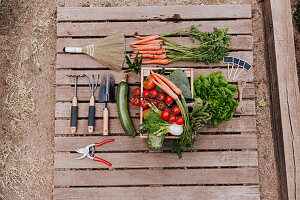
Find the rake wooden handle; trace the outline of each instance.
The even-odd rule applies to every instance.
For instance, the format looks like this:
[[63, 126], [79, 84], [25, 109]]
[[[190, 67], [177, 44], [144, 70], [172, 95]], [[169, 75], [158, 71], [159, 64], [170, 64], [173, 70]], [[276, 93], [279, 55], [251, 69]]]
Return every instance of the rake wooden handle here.
[[103, 135], [107, 136], [108, 134], [108, 128], [109, 114], [109, 110], [106, 108], [104, 108], [103, 113]]
[[89, 111], [88, 116], [88, 131], [89, 133], [93, 133], [94, 129], [95, 113], [95, 100], [94, 96], [91, 96], [90, 99]]
[[71, 118], [70, 122], [71, 134], [75, 134], [77, 131], [77, 126], [78, 110], [78, 104], [77, 97], [73, 97], [72, 101], [71, 112]]

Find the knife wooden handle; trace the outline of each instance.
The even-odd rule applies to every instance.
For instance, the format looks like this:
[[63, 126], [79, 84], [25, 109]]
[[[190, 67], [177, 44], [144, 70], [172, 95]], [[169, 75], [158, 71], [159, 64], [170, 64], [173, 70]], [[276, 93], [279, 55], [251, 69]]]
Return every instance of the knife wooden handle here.
[[90, 99], [89, 111], [88, 116], [88, 131], [89, 133], [93, 133], [94, 129], [95, 113], [95, 98], [92, 96]]
[[103, 113], [103, 135], [107, 136], [108, 134], [108, 126], [109, 114], [109, 110], [106, 108], [104, 108]]

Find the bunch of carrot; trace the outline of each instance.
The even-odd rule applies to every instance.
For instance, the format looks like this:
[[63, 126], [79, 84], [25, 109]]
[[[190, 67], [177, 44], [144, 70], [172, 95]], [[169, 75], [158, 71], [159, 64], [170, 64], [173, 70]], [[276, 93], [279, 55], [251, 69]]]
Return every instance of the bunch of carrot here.
[[134, 42], [130, 44], [134, 49], [134, 55], [130, 58], [135, 58], [136, 54], [139, 52], [138, 57], [148, 58], [152, 58], [154, 59], [144, 61], [143, 59], [142, 64], [168, 64], [169, 62], [163, 48], [162, 49], [163, 40], [159, 40], [159, 35], [153, 35], [144, 37], [140, 36], [134, 36], [140, 40]]

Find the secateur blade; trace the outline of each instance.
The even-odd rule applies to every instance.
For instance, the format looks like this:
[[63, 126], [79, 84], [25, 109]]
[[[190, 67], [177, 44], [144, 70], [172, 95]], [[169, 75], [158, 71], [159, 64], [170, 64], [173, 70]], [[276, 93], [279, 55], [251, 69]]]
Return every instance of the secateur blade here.
[[114, 78], [111, 73], [105, 73], [102, 77], [100, 85], [99, 94], [99, 101], [100, 103], [115, 102], [115, 99]]

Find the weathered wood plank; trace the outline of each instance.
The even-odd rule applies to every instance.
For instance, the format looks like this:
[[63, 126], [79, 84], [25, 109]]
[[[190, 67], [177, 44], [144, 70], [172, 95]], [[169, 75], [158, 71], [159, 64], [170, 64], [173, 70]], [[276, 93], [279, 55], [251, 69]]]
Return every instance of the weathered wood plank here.
[[[105, 69], [109, 68], [105, 66], [91, 57], [87, 55], [81, 54], [57, 54], [56, 61], [56, 68], [59, 69], [70, 69], [85, 68], [89, 68]], [[227, 66], [227, 64], [222, 63], [224, 62], [216, 63], [206, 64], [202, 62], [182, 61], [177, 61], [167, 65], [167, 67], [194, 67], [192, 68], [199, 67], [216, 67]], [[253, 52], [249, 51], [240, 51], [236, 52], [231, 52], [230, 51], [229, 56], [239, 57], [237, 58], [243, 59], [249, 62], [249, 63], [253, 63]], [[166, 67], [166, 65], [152, 65], [148, 64], [142, 66], [149, 67], [157, 66]], [[128, 68], [127, 64], [124, 64], [123, 68]], [[253, 71], [252, 69], [250, 72]]]
[[[187, 167], [185, 166], [194, 167], [204, 167], [227, 166], [258, 166], [257, 151], [225, 151], [223, 152], [184, 152], [183, 156], [180, 160], [177, 154], [171, 153], [147, 153], [146, 157], [144, 153], [97, 153], [94, 155], [110, 162], [113, 168], [147, 168], [155, 166], [156, 167]], [[54, 168], [106, 168], [107, 166], [105, 163], [95, 162], [87, 158], [80, 160], [74, 159], [80, 156], [80, 154], [74, 153], [55, 153], [54, 158]]]
[[[100, 142], [109, 138], [114, 138], [116, 141], [104, 145], [97, 150], [105, 152], [108, 151], [148, 151], [145, 139], [139, 137], [133, 138], [126, 136], [87, 136], [85, 137], [55, 137], [55, 152], [69, 151], [73, 151], [80, 148], [84, 147], [89, 144]], [[220, 149], [257, 149], [257, 139], [256, 135], [250, 134], [252, 135], [205, 135], [198, 138], [196, 143], [195, 148], [199, 150]], [[165, 140], [164, 143], [163, 150], [169, 150], [173, 140]]]
[[[58, 53], [63, 53], [63, 49], [64, 47], [73, 46], [79, 47], [89, 45], [87, 44], [92, 44], [99, 40], [100, 39], [94, 38], [77, 39], [67, 38], [58, 38], [57, 40], [57, 44], [56, 49]], [[253, 46], [253, 40], [252, 36], [248, 35], [238, 35], [236, 36], [232, 36], [232, 38], [230, 44], [230, 49], [235, 51], [240, 50], [252, 50]], [[191, 40], [187, 37], [171, 37], [171, 39], [181, 44], [186, 45], [191, 45], [193, 44]], [[125, 38], [126, 47], [126, 51], [133, 51], [133, 48], [129, 44], [137, 40], [136, 38]]]
[[[213, 132], [255, 132], [256, 130], [256, 116], [241, 116], [239, 117], [235, 117], [229, 121], [223, 122], [217, 126], [212, 126], [208, 125], [198, 131], [202, 133]], [[70, 135], [70, 120], [55, 120], [55, 134], [64, 135]], [[118, 119], [110, 118], [109, 121], [109, 134], [125, 134]], [[87, 120], [78, 120], [77, 133], [75, 134], [87, 134]], [[95, 121], [94, 134], [102, 134], [103, 119], [96, 119]], [[135, 118], [131, 120], [136, 128], [137, 128], [141, 120]]]
[[[71, 100], [74, 95], [74, 87], [68, 86], [57, 86], [56, 89], [56, 101], [71, 101]], [[79, 101], [88, 101], [90, 97], [91, 93], [88, 88], [88, 86], [84, 86], [86, 87], [77, 87], [77, 97]], [[246, 99], [254, 99], [255, 97], [255, 89], [253, 84], [247, 84], [243, 92], [243, 98]], [[130, 92], [139, 86], [130, 86], [129, 89]], [[96, 90], [95, 93], [95, 97], [98, 97], [99, 93], [99, 90]], [[234, 97], [234, 98], [238, 98], [238, 94], [237, 93]], [[115, 88], [116, 91], [117, 87], [117, 85]]]
[[[57, 102], [55, 106], [55, 117], [58, 118], [70, 118], [70, 113], [71, 103], [69, 102]], [[245, 107], [245, 109], [244, 113], [240, 114], [241, 113], [234, 113], [234, 115], [239, 115], [243, 116], [254, 115], [256, 114], [255, 107], [255, 101], [251, 100], [246, 100], [241, 102], [241, 105]], [[78, 116], [79, 118], [83, 118], [88, 117], [88, 111], [89, 103], [79, 103], [78, 106], [79, 107], [78, 112]], [[116, 107], [116, 103], [108, 103], [109, 115], [111, 117], [118, 117], [117, 109]], [[133, 117], [139, 117], [140, 107], [131, 105], [129, 105], [129, 112], [132, 118]], [[96, 109], [95, 117], [102, 117], [103, 112], [102, 112], [105, 105], [104, 103], [95, 103]]]
[[[80, 75], [85, 74], [91, 77], [92, 74], [96, 75], [99, 74], [101, 75], [108, 72], [112, 74], [114, 77], [115, 83], [117, 84], [122, 80], [124, 75], [122, 73], [113, 71], [111, 70], [81, 70], [77, 71], [69, 70], [57, 70], [56, 73], [56, 85], [74, 85], [74, 77], [69, 77], [72, 75]], [[226, 78], [228, 78], [227, 71], [227, 69], [221, 68], [216, 68], [212, 69], [195, 69], [193, 70], [194, 76], [195, 77], [199, 76], [200, 74], [207, 75], [217, 71], [222, 71], [222, 75]], [[243, 80], [247, 82], [253, 82], [254, 80], [254, 70], [249, 70], [251, 71], [247, 72], [244, 69], [243, 71], [238, 77], [238, 78], [233, 81], [231, 80], [229, 81], [235, 83], [239, 80]], [[138, 77], [136, 79], [134, 75], [133, 76], [129, 76], [128, 81], [129, 84], [140, 84], [140, 76], [136, 76]], [[88, 82], [86, 77], [78, 77], [77, 82], [78, 85], [88, 85]]]
[[[80, 7], [82, 8], [74, 7], [61, 7], [57, 8], [57, 21], [92, 21], [125, 20], [162, 20], [201, 19], [230, 19], [247, 18], [251, 18], [251, 5], [195, 5], [191, 6], [150, 6], [128, 7]], [[232, 12], [233, 9], [236, 12]]]
[[241, 19], [239, 20], [228, 20], [224, 21], [220, 20], [216, 21], [191, 21], [169, 22], [147, 21], [149, 22], [112, 22], [90, 23], [57, 23], [57, 37], [79, 36], [83, 37], [88, 36], [106, 36], [115, 34], [122, 33], [126, 36], [133, 36], [136, 32], [140, 35], [162, 34], [178, 30], [187, 30], [193, 25], [197, 26], [201, 31], [213, 31], [213, 27], [222, 28], [229, 28], [228, 34], [252, 34], [252, 23], [250, 19]]
[[107, 186], [132, 185], [145, 185], [168, 184], [176, 185], [177, 184], [259, 184], [258, 173], [258, 168], [233, 168], [231, 169], [191, 169], [187, 170], [183, 169], [148, 170], [108, 170], [86, 171], [54, 171], [54, 186]]
[[264, 1], [263, 5], [266, 35], [266, 42], [268, 53], [268, 61], [270, 76], [271, 95], [272, 115], [273, 118], [272, 123], [275, 137], [276, 135], [278, 162], [281, 192], [281, 199], [295, 200], [300, 198], [300, 122], [300, 108], [299, 106], [300, 98], [297, 73], [294, 42], [292, 19], [290, 0], [279, 0], [277, 1]]
[[188, 186], [184, 187], [176, 186], [170, 186], [168, 187], [110, 187], [96, 188], [54, 188], [54, 200], [68, 200], [72, 199], [91, 200], [119, 200], [121, 196], [123, 199], [138, 200], [144, 199], [159, 200], [179, 199], [192, 200], [196, 199], [199, 200], [260, 200], [259, 187], [257, 186]]

